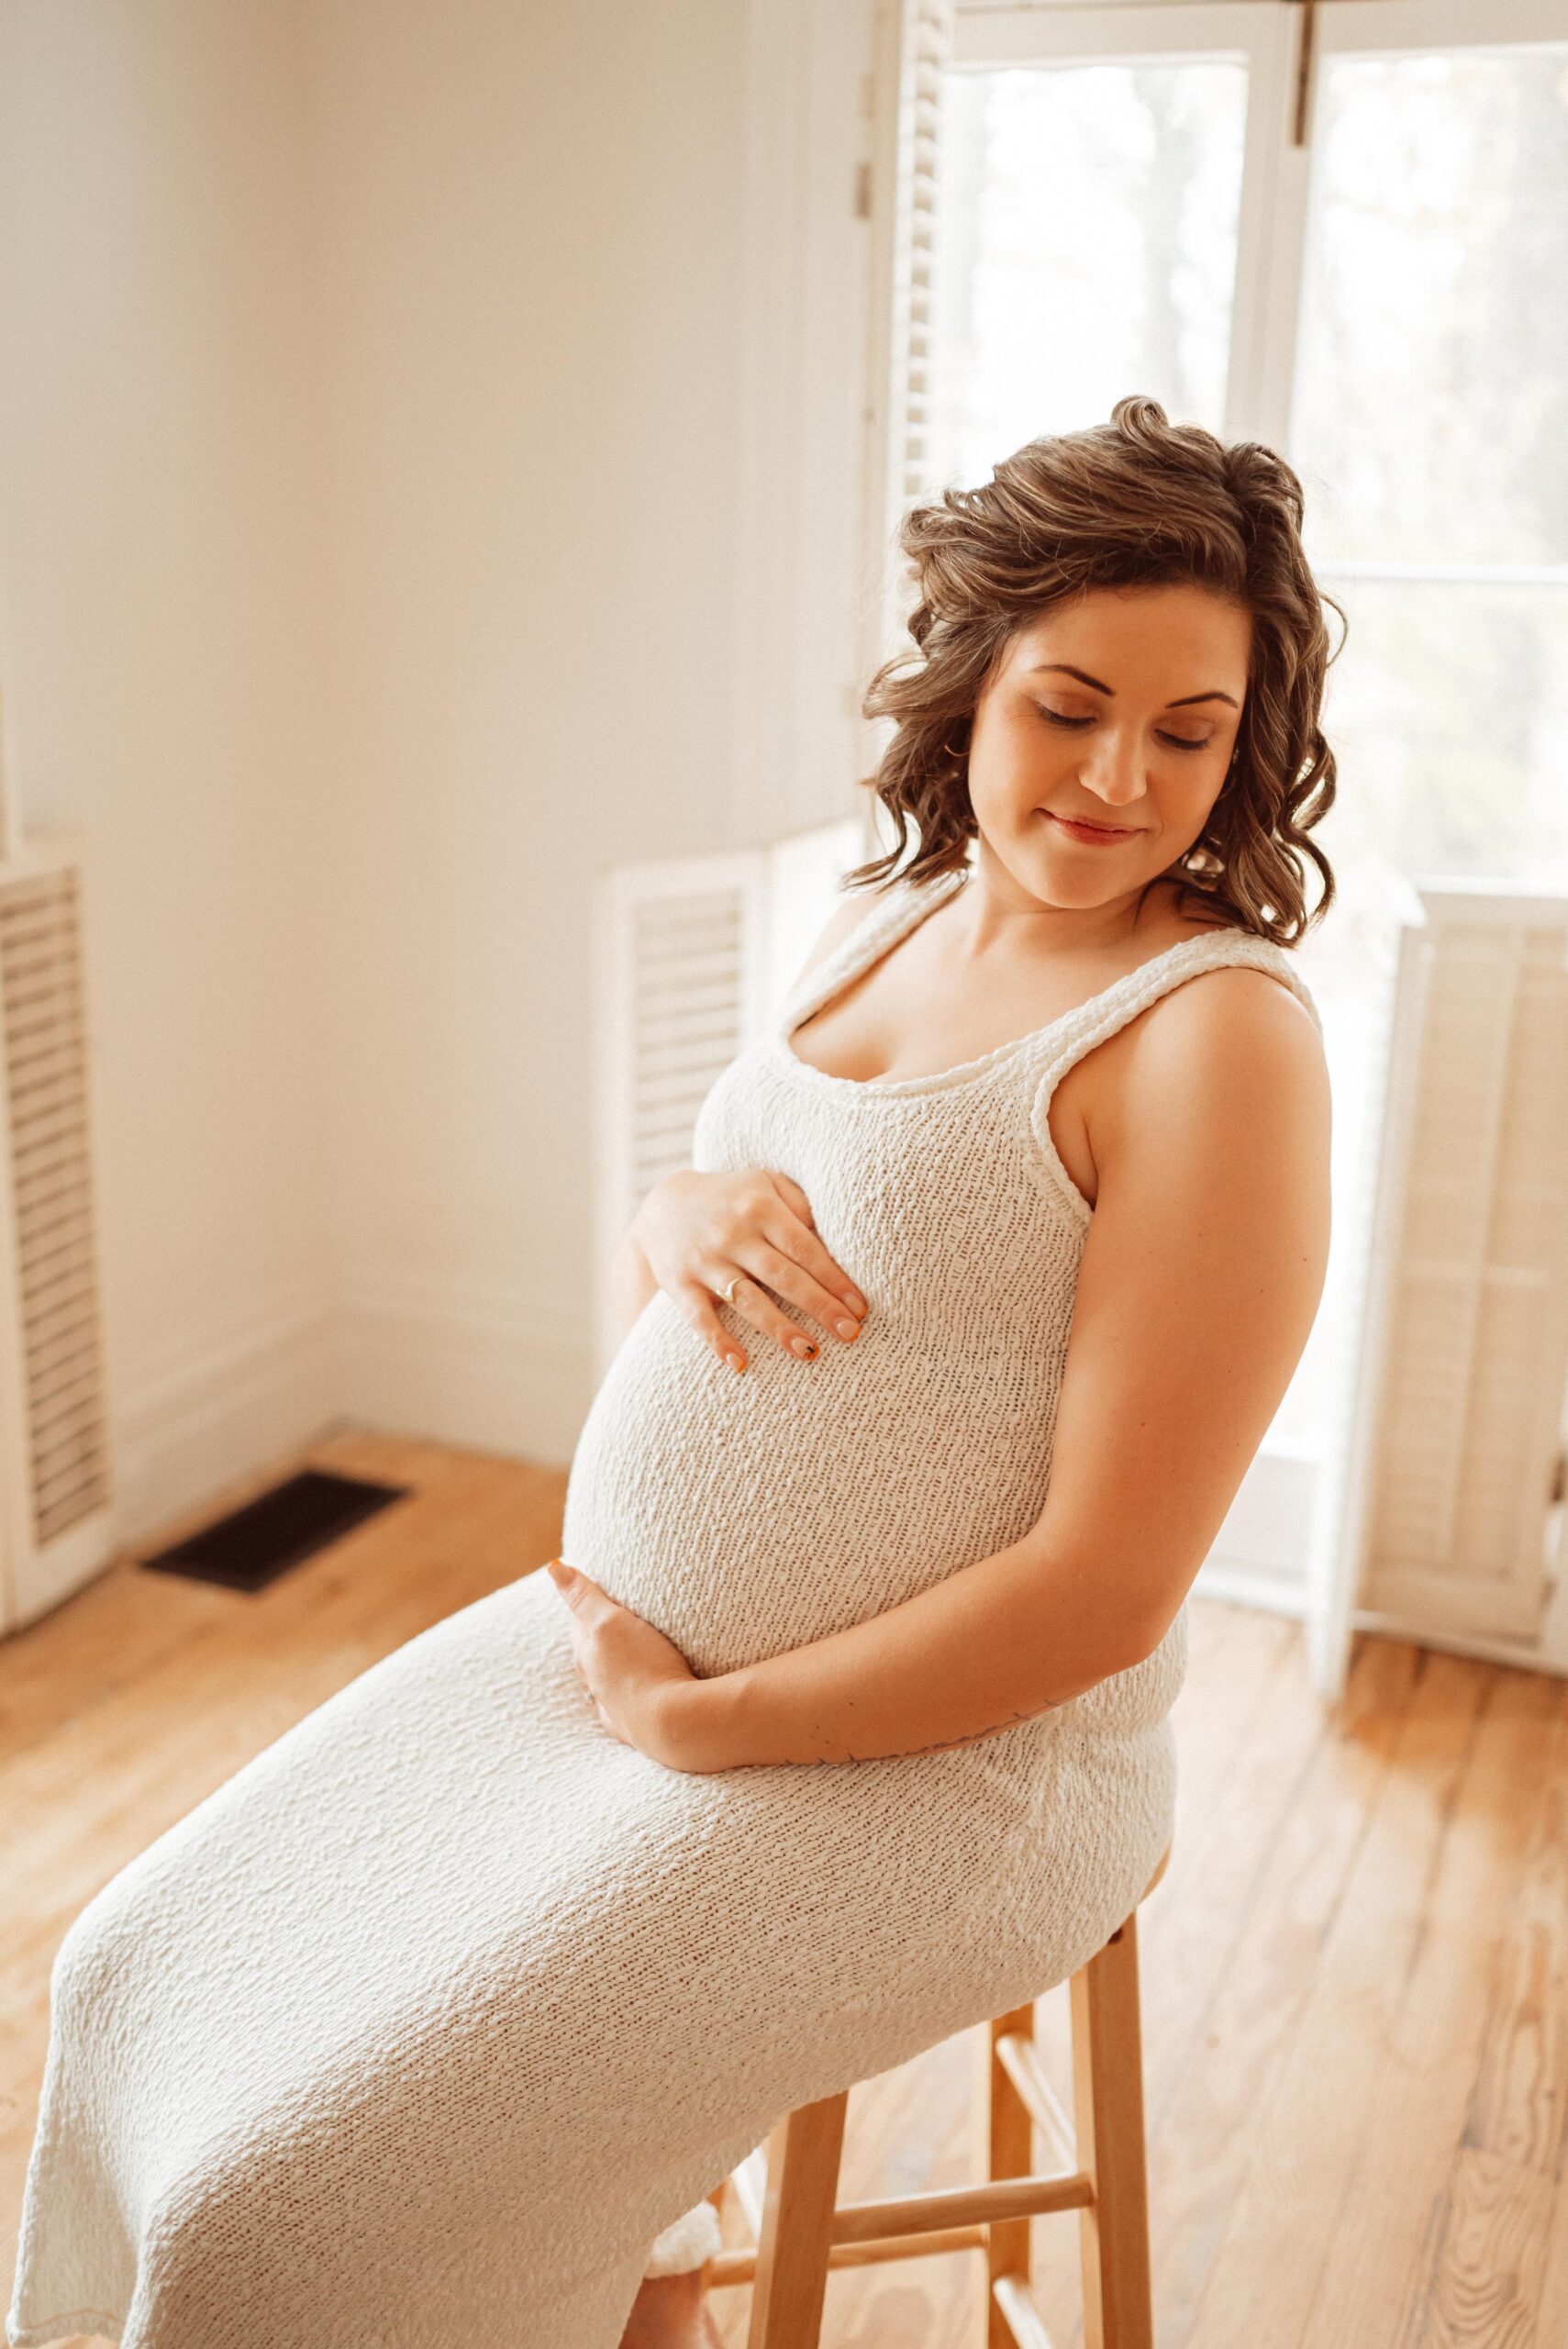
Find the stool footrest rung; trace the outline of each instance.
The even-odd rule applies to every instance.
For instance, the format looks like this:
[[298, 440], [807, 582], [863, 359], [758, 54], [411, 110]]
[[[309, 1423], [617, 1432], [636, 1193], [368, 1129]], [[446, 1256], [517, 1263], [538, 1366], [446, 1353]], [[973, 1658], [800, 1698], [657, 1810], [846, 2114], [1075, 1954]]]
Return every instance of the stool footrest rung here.
[[[987, 2242], [986, 2230], [981, 2224], [932, 2231], [924, 2234], [832, 2244], [828, 2253], [828, 2267], [832, 2270], [972, 2249], [985, 2250]], [[754, 2282], [757, 2253], [754, 2248], [724, 2251], [713, 2255], [702, 2270], [705, 2289]]]
[[[1095, 2199], [1092, 2181], [1084, 2172], [1029, 2175], [969, 2187], [943, 2188], [910, 2197], [843, 2205], [834, 2210], [828, 2260], [830, 2268], [925, 2255], [959, 2249], [987, 2248], [989, 2223], [1086, 2207]], [[754, 2246], [716, 2253], [704, 2266], [705, 2285], [712, 2288], [753, 2281], [757, 2253]]]
[[995, 2279], [991, 2294], [1006, 2321], [1018, 2349], [1053, 2349], [1029, 2285], [1018, 2277], [1005, 2276]]
[[841, 2205], [834, 2212], [830, 2240], [836, 2243], [917, 2233], [946, 2225], [984, 2223], [1086, 2207], [1094, 2201], [1094, 2183], [1085, 2171], [1031, 2175], [992, 2180], [976, 2186], [943, 2188], [899, 2199]]

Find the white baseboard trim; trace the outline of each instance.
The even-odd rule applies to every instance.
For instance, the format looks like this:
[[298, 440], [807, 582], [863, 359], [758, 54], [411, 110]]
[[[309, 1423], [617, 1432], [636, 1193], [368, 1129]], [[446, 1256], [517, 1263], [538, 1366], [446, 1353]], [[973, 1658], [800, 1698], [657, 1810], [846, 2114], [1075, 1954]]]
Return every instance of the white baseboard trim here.
[[340, 1291], [336, 1393], [339, 1406], [357, 1424], [399, 1430], [553, 1466], [568, 1465], [595, 1390], [590, 1314], [539, 1308], [515, 1291], [361, 1267], [348, 1271]]
[[540, 1310], [495, 1289], [358, 1267], [328, 1293], [305, 1295], [199, 1342], [127, 1392], [123, 1381], [114, 1415], [115, 1534], [118, 1546], [139, 1547], [201, 1502], [344, 1424], [407, 1432], [550, 1465], [568, 1465], [594, 1390], [586, 1319]]
[[113, 1408], [114, 1520], [119, 1544], [140, 1547], [170, 1522], [269, 1461], [314, 1441], [339, 1412], [332, 1372], [333, 1312], [329, 1298], [301, 1292], [289, 1301], [198, 1342], [128, 1389], [121, 1380]]
[[1510, 1665], [1524, 1671], [1568, 1678], [1568, 1656], [1553, 1653], [1537, 1642], [1502, 1640], [1468, 1632], [1438, 1631], [1376, 1610], [1358, 1607], [1351, 1614], [1351, 1636], [1362, 1632], [1482, 1662]]

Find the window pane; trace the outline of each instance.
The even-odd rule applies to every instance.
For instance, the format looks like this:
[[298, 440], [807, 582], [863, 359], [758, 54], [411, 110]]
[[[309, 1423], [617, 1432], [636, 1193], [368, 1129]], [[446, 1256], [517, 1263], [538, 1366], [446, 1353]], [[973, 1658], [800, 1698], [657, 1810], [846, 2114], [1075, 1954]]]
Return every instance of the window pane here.
[[1568, 585], [1518, 585], [1470, 582], [1339, 579], [1327, 568], [1321, 579], [1348, 613], [1347, 649], [1331, 671], [1325, 726], [1341, 765], [1339, 799], [1319, 834], [1332, 860], [1390, 867], [1417, 879], [1445, 874], [1493, 876], [1568, 888]]
[[932, 484], [984, 481], [995, 462], [1035, 436], [1105, 421], [1116, 399], [1134, 391], [1157, 396], [1173, 417], [1222, 427], [1234, 280], [1247, 79], [1240, 60], [1195, 61], [958, 72], [945, 76], [935, 266]]
[[1506, 50], [1325, 60], [1314, 135], [1315, 157], [1294, 443], [1307, 488], [1316, 551], [1351, 557], [1494, 563], [1564, 562], [1568, 551], [1568, 43]]

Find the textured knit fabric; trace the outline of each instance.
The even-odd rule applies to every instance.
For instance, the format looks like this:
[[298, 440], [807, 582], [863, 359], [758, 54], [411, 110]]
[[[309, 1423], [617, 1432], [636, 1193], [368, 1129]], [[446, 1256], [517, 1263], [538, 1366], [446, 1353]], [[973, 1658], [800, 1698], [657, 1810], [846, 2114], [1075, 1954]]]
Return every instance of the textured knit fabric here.
[[[161, 2349], [615, 2349], [642, 2274], [710, 2247], [701, 2199], [793, 2106], [830, 2094], [1051, 1987], [1085, 1962], [1137, 1900], [1172, 1830], [1174, 1786], [1170, 1710], [1184, 1672], [1186, 1609], [1150, 1656], [1072, 1700], [970, 1747], [841, 1764], [674, 1773], [609, 1735], [574, 1675], [562, 1598], [536, 1572], [442, 1620], [346, 1686], [153, 1843], [88, 1904], [63, 1939], [51, 1978], [51, 2032], [8, 2338], [27, 2345], [89, 2331]], [[810, 1642], [887, 1609], [1021, 1536], [1041, 1511], [1078, 1264], [1091, 1213], [1051, 1147], [1045, 1110], [1062, 1073], [1169, 988], [1224, 963], [1260, 967], [1311, 1001], [1284, 952], [1232, 930], [1183, 941], [1051, 1025], [940, 1075], [858, 1083], [811, 1069], [789, 1032], [964, 881], [894, 887], [714, 1085], [695, 1134], [699, 1168], [773, 1167], [803, 1185], [825, 1244], [871, 1302], [862, 1335], [795, 1363], [720, 1305], [751, 1356], [744, 1375], [724, 1367], [661, 1290], [632, 1326], [596, 1394], [572, 1464], [562, 1553], [672, 1637], [705, 1675]]]

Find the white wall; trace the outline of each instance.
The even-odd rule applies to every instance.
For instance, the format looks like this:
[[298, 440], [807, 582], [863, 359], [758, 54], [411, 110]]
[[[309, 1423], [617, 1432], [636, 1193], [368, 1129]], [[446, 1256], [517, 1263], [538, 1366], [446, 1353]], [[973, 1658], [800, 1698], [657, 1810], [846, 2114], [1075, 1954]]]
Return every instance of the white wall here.
[[316, 443], [306, 394], [309, 354], [298, 260], [304, 228], [300, 59], [290, 10], [168, 0], [12, 0], [0, 15], [0, 662], [10, 767], [26, 827], [72, 826], [83, 841], [105, 1296], [116, 1443], [128, 1526], [165, 1512], [319, 1419], [330, 1400], [324, 1312], [329, 1295], [316, 887], [302, 842], [320, 781], [315, 739], [317, 623], [307, 557]]
[[311, 85], [318, 181], [331, 609], [339, 664], [330, 724], [329, 862], [340, 879], [328, 936], [333, 1072], [334, 1249], [346, 1284], [349, 1394], [358, 1412], [555, 1459], [568, 1454], [589, 1386], [586, 914], [591, 877], [612, 861], [728, 844], [728, 659], [734, 599], [740, 12], [722, 0], [518, 7], [503, 0], [337, 0], [316, 11]]
[[[132, 1539], [333, 1414], [564, 1460], [590, 1394], [587, 897], [608, 863], [772, 837], [852, 804], [853, 434], [863, 396], [852, 197], [871, 0], [15, 0], [0, 20], [0, 678], [24, 822], [80, 826], [85, 842], [107, 1316], [124, 1531]], [[795, 109], [808, 145], [787, 184], [760, 178], [746, 124], [758, 101]], [[795, 615], [787, 693], [772, 700], [767, 595]], [[779, 328], [778, 285], [792, 284], [801, 331]], [[811, 475], [816, 502], [800, 523], [790, 483]], [[791, 214], [811, 210], [804, 277]]]

